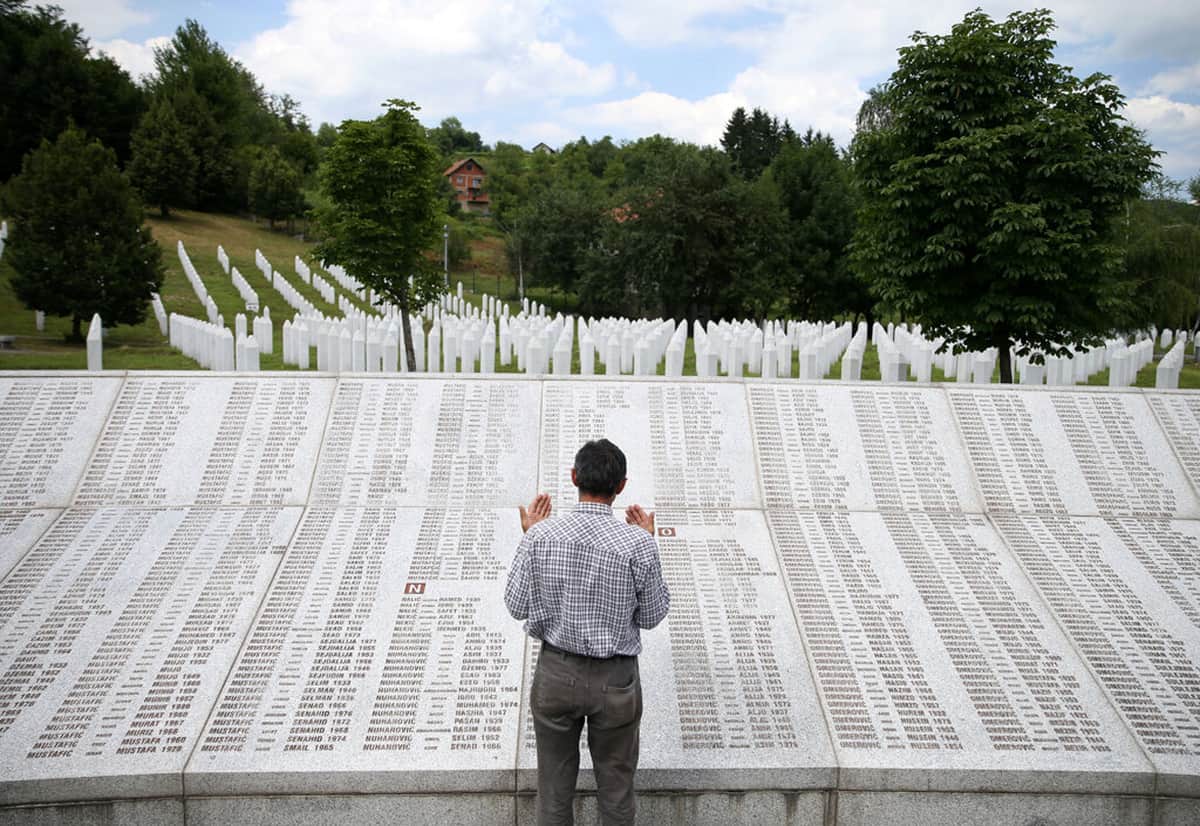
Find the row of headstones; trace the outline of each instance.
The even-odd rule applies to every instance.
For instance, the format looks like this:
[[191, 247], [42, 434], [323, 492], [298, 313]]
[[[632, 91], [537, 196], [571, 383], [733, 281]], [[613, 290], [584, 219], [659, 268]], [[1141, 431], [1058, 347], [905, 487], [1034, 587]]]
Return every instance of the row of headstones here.
[[183, 270], [201, 304], [204, 308], [209, 322], [215, 324], [222, 324], [219, 311], [215, 302], [209, 294], [200, 276], [191, 261], [182, 240], [177, 240], [177, 253]]
[[260, 367], [259, 354], [273, 352], [273, 326], [269, 314], [269, 308], [264, 308], [264, 314], [253, 319], [253, 333], [249, 333], [247, 317], [240, 313], [235, 316], [235, 332], [222, 324], [214, 324], [175, 313], [169, 315], [168, 335], [171, 345], [207, 369], [223, 371], [258, 371]]
[[255, 253], [255, 264], [264, 278], [284, 299], [297, 313], [312, 315], [319, 314], [315, 306], [306, 298], [279, 272], [273, 268], [270, 262], [262, 252], [256, 248]]
[[322, 261], [322, 265], [339, 286], [347, 292], [354, 295], [361, 301], [375, 307], [377, 297], [373, 289], [369, 289], [356, 279], [351, 276], [339, 265], [332, 265], [326, 266]]
[[[521, 315], [509, 321], [508, 306], [485, 294], [479, 307], [466, 303], [460, 281], [455, 295], [445, 294], [437, 305], [427, 305], [424, 315], [443, 325], [443, 330], [431, 330], [429, 363], [434, 369], [491, 372], [494, 368], [494, 341], [500, 340], [502, 366], [517, 358], [518, 368], [529, 373], [570, 373], [574, 341], [569, 321], [546, 319], [546, 308], [525, 298]], [[741, 375], [744, 366], [766, 377], [791, 376], [791, 336], [808, 328], [816, 331], [799, 355], [801, 378], [823, 378], [843, 349], [843, 379], [860, 377], [865, 324], [851, 337], [849, 325], [790, 324], [787, 334], [774, 329], [775, 322], [767, 322], [761, 330], [751, 322], [721, 322], [697, 329], [697, 375]], [[607, 342], [603, 323], [616, 324], [621, 320], [580, 321], [580, 373], [593, 374], [597, 357], [607, 373], [653, 374], [665, 356], [667, 375], [681, 374], [687, 323], [649, 322], [663, 331], [644, 338], [625, 329], [620, 344]], [[923, 339], [917, 326], [911, 333], [902, 324], [885, 330], [877, 324], [872, 337], [879, 348], [883, 381], [905, 381], [909, 365], [918, 381], [929, 381], [933, 353], [942, 342]], [[387, 333], [376, 331], [377, 346], [373, 346], [369, 330], [346, 331], [349, 344], [337, 333], [325, 336], [327, 358], [317, 358], [331, 369], [389, 369]], [[1013, 359], [1023, 383], [1074, 383], [1109, 365], [1109, 349], [1089, 351], [1073, 359], [1048, 357], [1044, 366]], [[939, 365], [947, 376], [961, 381], [988, 382], [995, 368], [995, 349], [979, 353], [940, 353]], [[1135, 346], [1126, 354], [1117, 351], [1109, 383], [1124, 387], [1152, 357], [1153, 347]], [[1158, 386], [1176, 386], [1182, 350], [1159, 371]], [[334, 277], [362, 297], [362, 286], [341, 271]], [[304, 361], [298, 344], [285, 340], [285, 359], [291, 350], [295, 364]], [[289, 287], [256, 249], [256, 261], [285, 286]], [[315, 274], [296, 256], [297, 273], [311, 281]], [[498, 315], [499, 336], [487, 336], [492, 315]], [[462, 329], [442, 313], [474, 321]], [[349, 300], [337, 299], [343, 313], [358, 312]], [[532, 319], [541, 319], [540, 331], [530, 330]], [[217, 256], [227, 268], [227, 257], [219, 247]], [[1163, 331], [1163, 342], [1171, 341], [1172, 331]], [[298, 327], [292, 339], [306, 334]], [[400, 335], [395, 336], [395, 347], [401, 349]], [[485, 329], [479, 322], [486, 317], [490, 321]], [[493, 346], [484, 349], [485, 336]], [[348, 350], [345, 358], [336, 350]]]
[[[509, 317], [509, 306], [493, 296], [483, 293], [480, 297], [480, 302], [478, 306], [469, 303], [460, 296], [451, 295], [447, 293], [442, 295], [437, 302], [429, 302], [422, 311], [422, 315], [431, 322], [436, 315], [447, 314], [471, 318], [493, 318], [499, 316]], [[545, 315], [545, 308], [541, 307], [541, 314]], [[540, 307], [534, 302], [533, 306]], [[531, 314], [526, 310], [526, 315]], [[532, 315], [537, 315], [536, 310]]]
[[743, 376], [747, 370], [766, 378], [788, 378], [792, 376], [793, 352], [798, 360], [798, 376], [802, 379], [820, 379], [826, 377], [834, 364], [855, 339], [853, 326], [850, 322], [832, 323], [789, 320], [785, 321], [768, 320], [760, 327], [752, 321], [720, 321], [701, 325], [698, 321], [693, 328], [696, 356], [696, 371], [698, 376]]
[[[1124, 387], [1133, 385], [1140, 370], [1153, 361], [1155, 340], [1152, 336], [1139, 338], [1132, 346], [1123, 338], [1108, 339], [1102, 347], [1078, 350], [1068, 347], [1068, 354], [1044, 356], [1040, 365], [1032, 355], [1022, 357], [1012, 352], [1012, 363], [1021, 384], [1063, 386], [1087, 382], [1091, 376], [1109, 369], [1109, 386]], [[959, 382], [990, 383], [999, 351], [993, 348], [980, 352], [937, 352], [945, 339], [928, 340], [921, 335], [919, 325], [910, 331], [902, 325], [886, 330], [876, 323], [873, 338], [879, 348], [882, 381], [906, 381], [910, 366], [918, 383], [931, 381], [931, 358], [948, 378]], [[1173, 340], [1175, 344], [1159, 364], [1156, 373], [1156, 388], [1176, 388], [1186, 352], [1187, 333], [1182, 331], [1176, 336], [1164, 330], [1163, 347]]]
[[260, 308], [260, 300], [258, 294], [236, 267], [232, 266], [229, 258], [222, 246], [218, 244], [217, 253], [218, 261], [226, 275], [230, 276], [232, 282], [241, 297], [248, 312], [257, 313]]

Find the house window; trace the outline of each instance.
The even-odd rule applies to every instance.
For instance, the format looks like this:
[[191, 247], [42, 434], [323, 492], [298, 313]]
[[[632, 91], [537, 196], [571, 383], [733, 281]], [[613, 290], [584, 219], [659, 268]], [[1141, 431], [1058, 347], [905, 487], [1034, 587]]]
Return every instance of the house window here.
[[472, 162], [468, 162], [464, 168], [468, 171], [473, 171], [474, 167], [473, 163]]
[[465, 176], [459, 174], [456, 178], [456, 183], [461, 185], [465, 183]]
[[481, 187], [482, 183], [482, 177], [474, 177], [472, 180], [472, 186], [476, 188]]

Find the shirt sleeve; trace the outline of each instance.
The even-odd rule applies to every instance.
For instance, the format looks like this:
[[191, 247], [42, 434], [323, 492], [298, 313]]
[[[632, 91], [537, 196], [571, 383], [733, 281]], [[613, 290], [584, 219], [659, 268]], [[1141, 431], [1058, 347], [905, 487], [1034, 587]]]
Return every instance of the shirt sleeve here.
[[653, 629], [667, 616], [670, 602], [670, 594], [662, 576], [661, 564], [656, 540], [652, 536], [648, 536], [640, 543], [634, 558], [633, 569], [637, 593], [638, 604], [633, 617], [635, 624], [641, 629]]
[[527, 619], [529, 611], [530, 591], [530, 552], [531, 540], [528, 532], [523, 535], [519, 545], [509, 571], [504, 597], [505, 604], [511, 616], [516, 619], [523, 620]]

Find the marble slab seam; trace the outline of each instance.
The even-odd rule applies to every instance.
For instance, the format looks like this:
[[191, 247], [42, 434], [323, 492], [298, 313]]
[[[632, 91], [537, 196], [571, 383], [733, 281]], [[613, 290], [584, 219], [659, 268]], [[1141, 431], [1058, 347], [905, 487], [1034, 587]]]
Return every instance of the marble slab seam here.
[[748, 423], [750, 431], [750, 445], [752, 462], [755, 469], [754, 482], [758, 497], [757, 501], [761, 504], [760, 510], [764, 510], [764, 518], [767, 505], [766, 491], [764, 488], [758, 451], [758, 436], [755, 427], [749, 386], [743, 386], [742, 394]]
[[107, 410], [102, 418], [101, 425], [94, 439], [86, 460], [83, 464], [80, 473], [73, 486], [67, 501], [69, 507], [73, 504], [78, 493], [78, 489], [86, 476], [89, 467], [100, 447], [107, 424], [115, 406], [121, 397], [128, 379], [128, 374], [122, 376]]
[[306, 504], [301, 510], [300, 516], [295, 522], [291, 533], [287, 540], [284, 554], [279, 558], [271, 575], [248, 622], [242, 628], [242, 637], [236, 652], [229, 662], [227, 670], [219, 685], [211, 695], [211, 703], [202, 723], [197, 729], [198, 733], [191, 748], [183, 759], [180, 770], [180, 786], [185, 800], [188, 795], [187, 785], [188, 781], [187, 768], [191, 763], [196, 751], [203, 741], [203, 732], [207, 729], [218, 706], [220, 698], [239, 661], [244, 649], [251, 637], [251, 633], [260, 614], [284, 565], [285, 559], [305, 518], [305, 512], [309, 509]]

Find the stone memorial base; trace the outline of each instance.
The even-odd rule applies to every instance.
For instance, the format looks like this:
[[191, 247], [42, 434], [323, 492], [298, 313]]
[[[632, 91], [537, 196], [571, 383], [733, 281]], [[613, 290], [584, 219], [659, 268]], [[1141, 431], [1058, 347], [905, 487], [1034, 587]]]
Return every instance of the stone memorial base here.
[[[759, 789], [750, 791], [645, 790], [638, 793], [638, 820], [650, 826], [907, 826], [1191, 826], [1200, 822], [1200, 800], [1111, 795], [837, 791], [792, 791]], [[0, 826], [231, 826], [325, 826], [336, 823], [357, 826], [393, 823], [431, 826], [534, 826], [536, 819], [534, 794], [463, 793], [432, 795], [413, 794], [224, 796], [70, 803], [0, 807]], [[581, 791], [575, 801], [576, 824], [600, 823], [594, 792]]]
[[[611, 437], [629, 456], [629, 482], [614, 511], [635, 502], [655, 511], [660, 560], [673, 599], [667, 620], [643, 634], [639, 822], [653, 826], [1194, 826], [1200, 822], [1200, 392], [654, 378], [142, 373], [0, 373], [0, 824], [239, 826], [533, 824], [537, 761], [527, 695], [539, 648], [503, 608], [504, 582], [521, 533], [516, 507], [547, 491], [559, 512], [573, 507], [568, 467], [583, 440]], [[580, 825], [597, 822], [594, 777], [583, 753], [576, 812]]]

